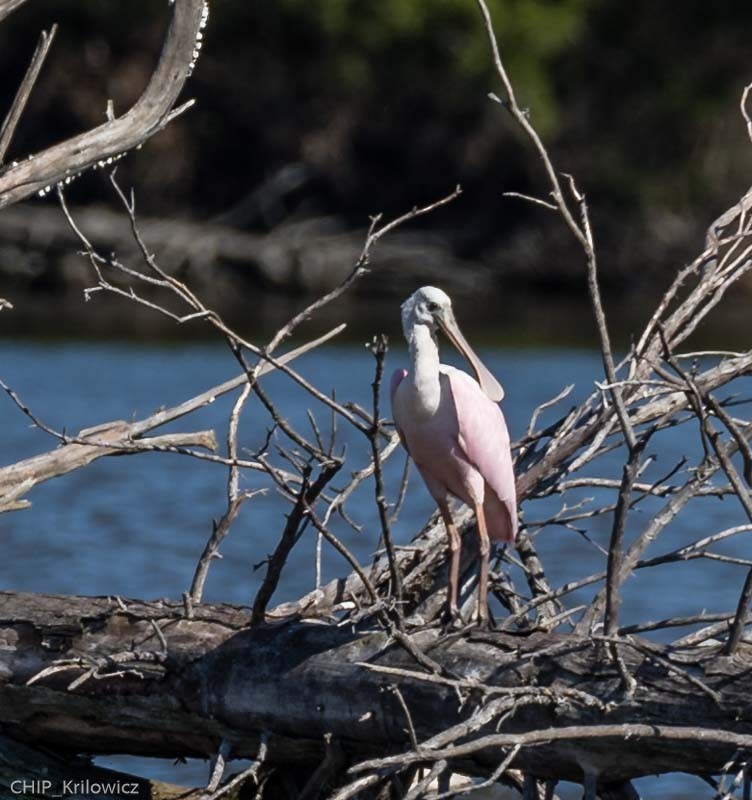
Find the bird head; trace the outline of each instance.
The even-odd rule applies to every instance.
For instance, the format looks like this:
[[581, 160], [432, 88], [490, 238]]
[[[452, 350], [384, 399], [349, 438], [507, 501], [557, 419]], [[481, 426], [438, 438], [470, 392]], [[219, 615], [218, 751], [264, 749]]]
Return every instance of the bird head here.
[[403, 330], [405, 335], [409, 340], [412, 331], [416, 325], [425, 325], [434, 333], [438, 324], [438, 315], [445, 310], [452, 314], [451, 300], [445, 292], [435, 287], [427, 286], [418, 290], [407, 299], [401, 306]]
[[434, 337], [437, 329], [441, 329], [449, 339], [470, 364], [483, 391], [493, 402], [498, 402], [504, 398], [504, 390], [473, 350], [460, 330], [455, 318], [450, 298], [446, 293], [435, 287], [427, 286], [418, 290], [401, 305], [403, 331], [409, 343], [416, 327], [422, 325], [427, 326]]

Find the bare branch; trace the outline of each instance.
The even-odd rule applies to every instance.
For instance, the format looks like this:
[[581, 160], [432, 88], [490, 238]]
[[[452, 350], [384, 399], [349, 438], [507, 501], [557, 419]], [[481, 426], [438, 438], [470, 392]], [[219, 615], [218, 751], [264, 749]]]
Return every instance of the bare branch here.
[[388, 347], [386, 337], [382, 335], [374, 338], [371, 347], [375, 360], [375, 373], [372, 385], [373, 409], [373, 425], [368, 437], [370, 441], [373, 466], [375, 494], [375, 498], [381, 526], [381, 531], [378, 548], [383, 545], [386, 549], [393, 586], [393, 592], [396, 604], [397, 619], [401, 625], [402, 617], [402, 603], [403, 597], [402, 578], [393, 543], [382, 472], [381, 456], [379, 448], [379, 432], [380, 410], [379, 400], [384, 368], [384, 363]]
[[[49, 32], [42, 31], [30, 64], [17, 92], [10, 109], [0, 129], [0, 167], [2, 165], [19, 121], [22, 115], [57, 31], [57, 25], [53, 25]], [[2, 16], [2, 11], [0, 11], [0, 19]]]
[[0, 0], [0, 22], [7, 16], [26, 2], [26, 0]]
[[293, 508], [288, 516], [286, 524], [274, 552], [268, 559], [267, 572], [254, 600], [250, 625], [257, 625], [264, 621], [267, 606], [278, 584], [282, 570], [290, 553], [300, 537], [310, 517], [311, 507], [329, 482], [337, 473], [343, 464], [339, 461], [333, 461], [327, 465], [323, 466], [320, 473], [312, 483], [308, 483], [308, 475], [304, 475], [304, 480]]
[[[51, 147], [0, 171], [0, 209], [39, 192], [42, 192], [96, 164], [117, 157], [141, 144], [167, 124], [176, 101], [185, 83], [192, 65], [197, 37], [206, 21], [207, 7], [204, 0], [181, 0], [172, 4], [173, 15], [159, 61], [144, 92], [132, 108], [123, 116], [107, 121], [98, 127]], [[11, 1], [10, 10], [19, 4]], [[4, 9], [0, 8], [0, 19], [4, 14]]]
[[[212, 388], [174, 407], [161, 410], [139, 421], [128, 423], [120, 421], [110, 422], [82, 432], [78, 437], [47, 430], [62, 442], [63, 446], [49, 452], [0, 469], [0, 498], [6, 497], [22, 484], [26, 493], [36, 484], [67, 473], [103, 456], [120, 452], [133, 453], [151, 450], [169, 450], [175, 446], [182, 447], [190, 442], [203, 445], [210, 444], [213, 450], [217, 445], [202, 436], [179, 440], [160, 437], [143, 440], [143, 436], [146, 432], [178, 419], [202, 407], [214, 402], [216, 398], [237, 388], [247, 382], [247, 375], [241, 375]], [[324, 335], [293, 350], [277, 359], [279, 364], [286, 364], [342, 332], [345, 326], [341, 325]], [[265, 374], [274, 368], [265, 362], [260, 369], [260, 374]], [[227, 459], [216, 456], [211, 459], [226, 464]], [[12, 394], [10, 388], [0, 381], [0, 387]], [[32, 416], [36, 425], [44, 425]], [[19, 401], [21, 409], [26, 409]]]
[[622, 481], [614, 514], [614, 520], [608, 554], [605, 621], [604, 626], [606, 635], [614, 635], [618, 628], [618, 610], [620, 602], [619, 594], [621, 585], [620, 574], [621, 562], [623, 555], [623, 540], [627, 516], [629, 512], [631, 496], [638, 472], [640, 456], [648, 440], [648, 435], [641, 437], [639, 443], [634, 443], [630, 448], [628, 459], [623, 469]]
[[723, 651], [725, 655], [733, 656], [741, 640], [748, 617], [750, 601], [752, 597], [752, 568], [747, 574], [740, 596], [736, 613], [734, 618], [729, 637]]
[[357, 280], [368, 272], [368, 266], [372, 249], [376, 243], [388, 233], [401, 226], [412, 219], [425, 215], [455, 200], [462, 192], [461, 187], [457, 186], [450, 194], [424, 207], [415, 207], [406, 213], [379, 227], [380, 215], [372, 218], [371, 225], [360, 255], [349, 274], [332, 290], [306, 307], [303, 311], [299, 312], [287, 323], [279, 329], [267, 347], [265, 352], [270, 353], [303, 322], [310, 319], [312, 315], [341, 295]]

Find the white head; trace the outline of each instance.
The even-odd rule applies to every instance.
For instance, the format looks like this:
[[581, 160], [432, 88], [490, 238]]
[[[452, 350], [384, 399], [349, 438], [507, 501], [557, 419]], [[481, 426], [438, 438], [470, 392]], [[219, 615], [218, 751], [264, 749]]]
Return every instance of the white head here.
[[436, 314], [443, 308], [452, 313], [451, 300], [445, 292], [435, 287], [427, 286], [418, 290], [407, 299], [401, 306], [401, 313], [403, 332], [408, 342], [416, 325], [426, 325], [433, 334], [436, 330], [437, 324]]
[[435, 287], [427, 286], [418, 290], [402, 304], [401, 309], [403, 331], [408, 343], [412, 340], [415, 330], [419, 326], [426, 326], [435, 340], [437, 328], [441, 329], [470, 364], [483, 391], [492, 401], [499, 402], [504, 396], [504, 390], [474, 352], [460, 330], [456, 321], [449, 296], [441, 290]]

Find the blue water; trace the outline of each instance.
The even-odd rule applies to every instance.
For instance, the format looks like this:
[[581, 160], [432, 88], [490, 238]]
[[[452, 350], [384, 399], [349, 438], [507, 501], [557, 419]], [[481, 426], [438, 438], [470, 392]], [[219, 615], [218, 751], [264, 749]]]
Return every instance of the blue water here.
[[[0, 587], [7, 590], [143, 597], [177, 597], [190, 586], [195, 562], [225, 504], [226, 468], [177, 455], [147, 454], [101, 459], [86, 468], [34, 488], [31, 509], [0, 516]], [[47, 425], [70, 432], [111, 420], [141, 418], [161, 407], [174, 405], [238, 373], [237, 364], [221, 345], [160, 346], [76, 343], [17, 343], [0, 341], [0, 375]], [[639, 571], [626, 584], [621, 619], [624, 624], [674, 615], [733, 610], [744, 575], [738, 566], [698, 560], [680, 565]], [[576, 390], [560, 407], [566, 410], [601, 378], [600, 357], [592, 351], [552, 350], [486, 350], [481, 354], [508, 390], [504, 407], [513, 439], [523, 435], [531, 409], [573, 382]], [[209, 574], [205, 600], [249, 604], [264, 572], [252, 569], [272, 549], [285, 520], [288, 505], [261, 474], [244, 475], [241, 488], [269, 490], [245, 505]], [[592, 541], [572, 530], [551, 525], [535, 535], [551, 583], [556, 584], [605, 568], [605, 557], [593, 543], [607, 547], [611, 521], [608, 516], [577, 523]], [[373, 358], [363, 345], [333, 345], [304, 356], [295, 367], [325, 392], [336, 391], [337, 399], [370, 407]], [[674, 523], [647, 554], [657, 554], [744, 521], [735, 501], [704, 500]], [[0, 399], [1, 464], [8, 464], [55, 447], [55, 440], [37, 430], [4, 394]], [[284, 375], [271, 374], [262, 383], [282, 413], [299, 431], [309, 431], [305, 410], [312, 407], [326, 437], [330, 428], [330, 415]], [[360, 533], [338, 520], [334, 528], [360, 559], [367, 560], [376, 548], [377, 532], [370, 482], [351, 499], [348, 512], [363, 529]], [[683, 456], [698, 457], [697, 429], [692, 423], [659, 434], [647, 451], [659, 455], [644, 477], [650, 481], [667, 472]], [[314, 587], [315, 535], [308, 531], [292, 554], [273, 603], [294, 599]], [[414, 473], [395, 534], [406, 542], [434, 510], [431, 499]], [[161, 762], [109, 758], [106, 763], [191, 785], [206, 780], [206, 766], [200, 763], [173, 768]], [[213, 428], [223, 444], [234, 394], [164, 429], [186, 431]], [[241, 427], [241, 446], [251, 453], [263, 444], [270, 421], [263, 407], [254, 399], [247, 404]], [[337, 430], [338, 447], [347, 446], [348, 463], [337, 486], [368, 461], [367, 442], [343, 420]], [[648, 796], [708, 797], [693, 779], [673, 777], [639, 782]], [[526, 504], [525, 520], [540, 520], [561, 508], [561, 497]], [[387, 493], [394, 499], [404, 463], [400, 450], [386, 465]], [[632, 537], [664, 501], [651, 498], [633, 517], [628, 533]], [[620, 453], [609, 454], [588, 474], [619, 477]], [[350, 571], [338, 554], [325, 551], [324, 580]], [[715, 550], [743, 557], [749, 553], [748, 535], [741, 535]], [[388, 355], [388, 370], [405, 363], [405, 352], [398, 347]], [[588, 489], [567, 500], [570, 504], [585, 496], [603, 497]], [[279, 437], [269, 447], [274, 459], [274, 443], [291, 446]]]

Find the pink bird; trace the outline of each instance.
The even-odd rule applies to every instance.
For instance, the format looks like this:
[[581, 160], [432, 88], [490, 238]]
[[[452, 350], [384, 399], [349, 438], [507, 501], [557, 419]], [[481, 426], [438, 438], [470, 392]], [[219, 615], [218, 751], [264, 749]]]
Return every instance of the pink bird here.
[[[480, 556], [476, 620], [483, 626], [488, 622], [487, 596], [490, 540], [514, 542], [517, 531], [517, 508], [515, 482], [508, 430], [498, 403], [504, 396], [503, 388], [476, 355], [460, 331], [448, 295], [436, 287], [423, 287], [406, 300], [401, 307], [402, 327], [409, 346], [411, 370], [397, 369], [391, 379], [392, 413], [402, 442], [415, 463], [443, 518], [449, 542], [450, 564], [447, 616], [450, 623], [462, 622], [457, 605], [461, 539], [453, 520], [448, 503], [450, 496], [458, 498], [474, 510], [477, 520]], [[441, 329], [472, 366], [476, 380], [463, 371], [439, 362], [437, 329]]]

